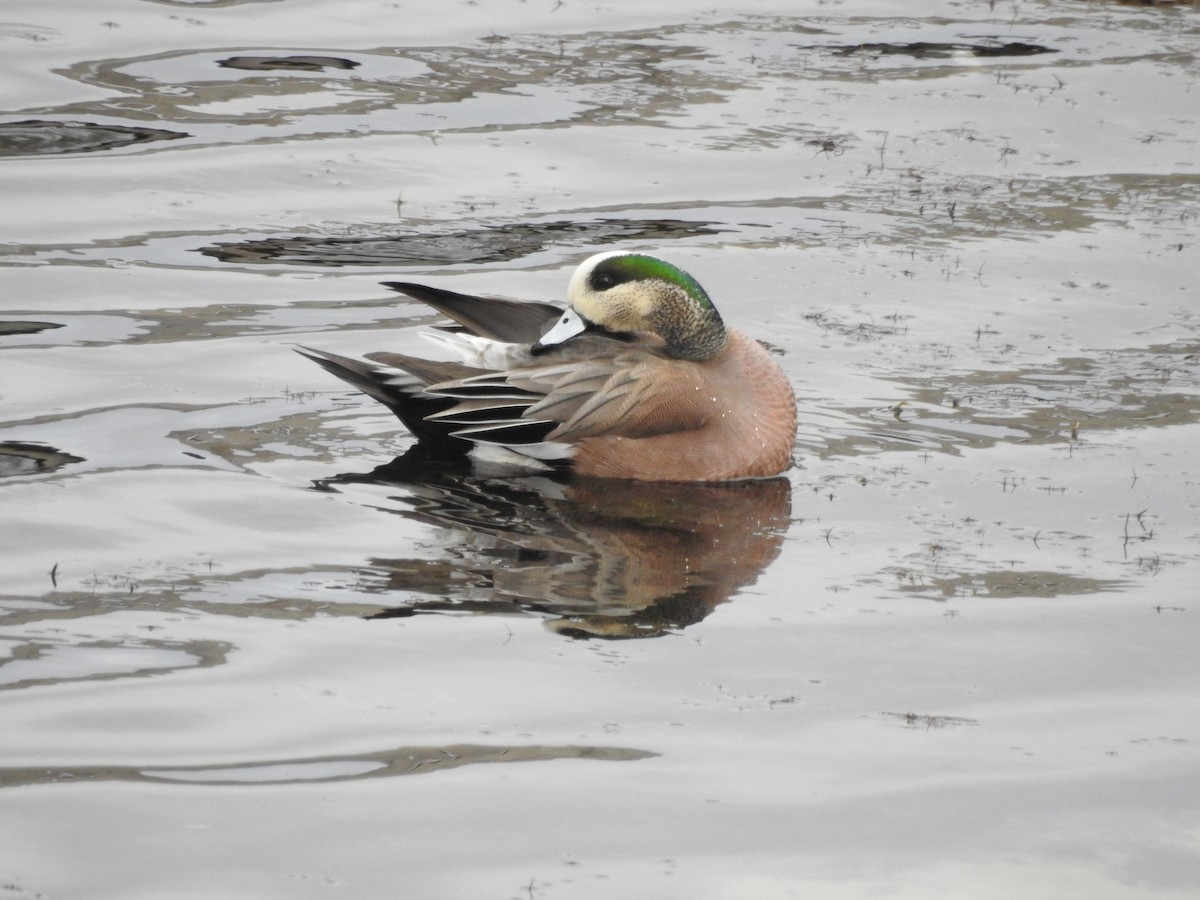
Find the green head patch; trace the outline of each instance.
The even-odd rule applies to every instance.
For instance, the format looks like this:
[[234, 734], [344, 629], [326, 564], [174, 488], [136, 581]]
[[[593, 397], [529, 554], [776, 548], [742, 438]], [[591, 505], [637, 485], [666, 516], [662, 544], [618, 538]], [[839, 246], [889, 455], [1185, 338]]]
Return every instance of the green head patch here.
[[694, 278], [676, 266], [654, 257], [640, 254], [623, 254], [610, 257], [599, 262], [590, 274], [589, 285], [593, 290], [602, 291], [623, 283], [652, 280], [661, 280], [674, 284], [683, 290], [704, 309], [716, 311], [707, 293]]

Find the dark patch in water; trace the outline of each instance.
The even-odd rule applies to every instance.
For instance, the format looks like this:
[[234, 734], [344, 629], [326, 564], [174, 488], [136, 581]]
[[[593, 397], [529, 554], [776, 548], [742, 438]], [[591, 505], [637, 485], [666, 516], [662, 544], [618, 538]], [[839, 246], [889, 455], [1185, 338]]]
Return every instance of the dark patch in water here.
[[84, 462], [83, 458], [77, 457], [44, 444], [25, 442], [0, 442], [0, 478], [36, 474], [43, 474], [73, 463]]
[[603, 219], [592, 221], [561, 221], [530, 224], [513, 224], [444, 233], [418, 233], [389, 237], [376, 236], [353, 238], [289, 237], [219, 244], [198, 251], [225, 262], [240, 264], [273, 263], [332, 267], [347, 266], [444, 265], [509, 261], [527, 256], [552, 245], [565, 243], [584, 246], [601, 245], [626, 240], [667, 239], [717, 234], [724, 230], [705, 223], [677, 220], [634, 220]]
[[255, 71], [265, 71], [280, 70], [318, 72], [328, 69], [351, 69], [359, 67], [361, 63], [343, 58], [311, 55], [295, 55], [291, 56], [237, 56], [216, 61], [219, 67]]
[[76, 121], [25, 120], [17, 122], [0, 123], [0, 157], [36, 156], [101, 151], [142, 143], [188, 137], [186, 133], [135, 126], [113, 125]]
[[48, 330], [64, 327], [64, 323], [57, 323], [21, 320], [6, 320], [0, 322], [0, 336], [16, 334], [32, 334]]
[[1039, 45], [1022, 42], [989, 42], [985, 43], [933, 42], [915, 42], [881, 43], [866, 43], [832, 48], [838, 56], [849, 56], [861, 53], [877, 55], [901, 55], [921, 59], [938, 59], [969, 56], [983, 58], [1031, 56], [1059, 51]]

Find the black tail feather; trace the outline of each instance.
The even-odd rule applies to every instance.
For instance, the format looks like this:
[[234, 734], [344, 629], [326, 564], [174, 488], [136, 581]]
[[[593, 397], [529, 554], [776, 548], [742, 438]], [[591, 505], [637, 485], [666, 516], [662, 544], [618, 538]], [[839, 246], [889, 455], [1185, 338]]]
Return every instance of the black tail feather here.
[[470, 450], [470, 443], [450, 434], [456, 426], [428, 420], [429, 416], [444, 411], [455, 404], [455, 400], [426, 394], [423, 390], [424, 384], [418, 376], [411, 374], [411, 383], [405, 384], [394, 368], [390, 373], [381, 370], [380, 366], [305, 347], [296, 347], [296, 352], [317, 363], [327, 371], [383, 404], [392, 411], [419, 442], [441, 452], [464, 454]]
[[477, 297], [419, 284], [403, 282], [382, 282], [383, 286], [422, 301], [462, 325], [474, 334], [491, 339], [511, 343], [534, 344], [563, 312], [561, 308], [549, 304]]

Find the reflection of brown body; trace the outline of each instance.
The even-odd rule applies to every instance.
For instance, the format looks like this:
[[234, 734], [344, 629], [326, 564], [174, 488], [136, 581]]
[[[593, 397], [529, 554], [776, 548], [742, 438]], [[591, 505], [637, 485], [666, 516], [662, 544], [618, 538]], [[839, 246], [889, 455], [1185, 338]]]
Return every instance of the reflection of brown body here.
[[779, 553], [790, 516], [790, 483], [784, 478], [730, 485], [692, 485], [686, 492], [675, 486], [652, 485], [626, 491], [590, 482], [573, 488], [569, 498], [575, 502], [580, 539], [591, 537], [592, 578], [579, 583], [598, 604], [594, 612], [577, 614], [552, 622], [549, 627], [561, 632], [613, 637], [649, 635], [698, 621], [741, 588], [752, 584]]
[[[790, 517], [791, 489], [785, 478], [726, 484], [650, 484], [584, 479], [566, 485], [543, 479], [492, 481], [453, 477], [407, 485], [418, 499], [395, 511], [452, 530], [451, 553], [431, 572], [428, 560], [372, 559], [371, 564], [387, 573], [385, 585], [365, 585], [367, 590], [445, 593], [445, 600], [419, 601], [379, 614], [386, 617], [425, 611], [469, 610], [483, 614], [513, 612], [515, 607], [553, 615], [549, 628], [576, 636], [631, 637], [650, 636], [697, 622], [742, 587], [752, 584], [779, 553]], [[344, 476], [336, 480], [392, 481], [403, 475], [404, 460], [365, 476]]]

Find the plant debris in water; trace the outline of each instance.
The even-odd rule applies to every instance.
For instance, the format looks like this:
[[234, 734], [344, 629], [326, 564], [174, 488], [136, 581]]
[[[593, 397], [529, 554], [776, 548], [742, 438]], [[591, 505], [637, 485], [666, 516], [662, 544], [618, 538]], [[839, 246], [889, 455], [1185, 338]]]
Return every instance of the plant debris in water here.
[[199, 249], [200, 253], [226, 262], [240, 264], [271, 263], [336, 267], [342, 266], [437, 265], [499, 262], [519, 259], [554, 245], [596, 246], [625, 240], [666, 239], [718, 234], [723, 230], [702, 222], [665, 219], [651, 220], [623, 220], [602, 219], [591, 221], [557, 221], [528, 224], [508, 224], [451, 232], [345, 238], [307, 237], [283, 237], [232, 243], [222, 243]]
[[136, 126], [100, 124], [92, 122], [69, 121], [27, 120], [0, 124], [0, 157], [35, 156], [102, 151], [140, 143], [189, 137], [187, 133]]

